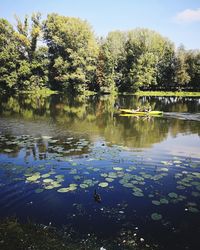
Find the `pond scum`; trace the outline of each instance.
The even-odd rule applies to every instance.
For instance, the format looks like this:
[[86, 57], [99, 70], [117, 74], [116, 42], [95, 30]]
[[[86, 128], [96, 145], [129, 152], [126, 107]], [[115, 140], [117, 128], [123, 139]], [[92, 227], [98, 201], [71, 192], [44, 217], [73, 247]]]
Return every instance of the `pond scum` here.
[[[199, 214], [200, 181], [199, 161], [188, 157], [167, 156], [166, 160], [158, 160], [145, 156], [140, 152], [131, 152], [122, 146], [108, 145], [104, 142], [93, 146], [87, 139], [69, 137], [64, 141], [58, 138], [43, 136], [45, 147], [41, 150], [41, 138], [35, 138], [27, 135], [12, 137], [1, 135], [0, 140], [1, 153], [9, 157], [0, 164], [1, 182], [1, 188], [5, 188], [12, 183], [21, 183], [26, 188], [33, 186], [34, 195], [39, 199], [44, 192], [54, 192], [54, 196], [62, 195], [68, 200], [68, 193], [74, 195], [78, 193], [81, 198], [89, 192], [91, 196], [96, 188], [105, 198], [100, 207], [95, 208], [92, 215], [83, 206], [87, 207], [87, 201], [80, 203], [73, 203], [73, 215], [69, 212], [66, 216], [72, 223], [72, 217], [78, 217], [96, 216], [107, 217], [114, 221], [118, 221], [121, 226], [117, 233], [111, 234], [108, 238], [100, 237], [91, 232], [79, 233], [72, 227], [66, 226], [60, 231], [51, 225], [44, 225], [35, 223], [31, 220], [27, 223], [23, 223], [14, 218], [8, 218], [0, 221], [0, 249], [55, 249], [142, 249], [166, 249], [153, 240], [145, 241], [134, 222], [144, 221], [152, 225], [159, 222], [159, 227], [163, 226], [167, 230], [177, 231], [176, 227], [177, 223], [172, 212], [179, 211], [186, 219], [195, 218], [190, 216]], [[16, 156], [16, 152], [21, 153], [21, 158], [25, 159], [26, 164], [15, 164], [9, 159]], [[41, 151], [31, 156], [26, 153], [37, 146]], [[121, 199], [121, 203], [115, 204], [116, 196], [124, 195]], [[112, 203], [107, 202], [108, 193], [114, 197]], [[183, 249], [189, 249], [186, 244]], [[134, 201], [134, 210], [131, 209]], [[95, 214], [97, 208], [99, 214]], [[6, 181], [2, 179], [7, 176]], [[12, 202], [7, 206], [12, 206]], [[95, 224], [92, 229], [95, 230]], [[126, 225], [123, 229], [122, 225]]]

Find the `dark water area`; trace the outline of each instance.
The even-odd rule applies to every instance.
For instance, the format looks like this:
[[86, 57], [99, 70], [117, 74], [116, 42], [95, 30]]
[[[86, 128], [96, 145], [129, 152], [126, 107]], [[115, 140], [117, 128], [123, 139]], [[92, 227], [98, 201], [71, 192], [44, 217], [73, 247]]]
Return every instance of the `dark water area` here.
[[[146, 247], [154, 245], [159, 249], [198, 249], [200, 226], [200, 98], [162, 97], [144, 97], [122, 96], [117, 97], [105, 96], [95, 96], [74, 98], [58, 95], [53, 95], [47, 98], [35, 96], [18, 96], [12, 97], [2, 96], [0, 104], [0, 217], [15, 216], [22, 222], [30, 220], [36, 223], [55, 226], [59, 229], [65, 227], [76, 232], [81, 237], [88, 237], [92, 235], [105, 242], [104, 249], [116, 249], [106, 245], [107, 241], [112, 242], [118, 237], [121, 241], [118, 249], [136, 249], [130, 245], [126, 248], [125, 244], [130, 238]], [[135, 108], [139, 105], [145, 105], [150, 104], [153, 110], [164, 110], [163, 116], [122, 117], [116, 111], [113, 104], [117, 101], [123, 108]], [[102, 202], [95, 201], [95, 189]]]

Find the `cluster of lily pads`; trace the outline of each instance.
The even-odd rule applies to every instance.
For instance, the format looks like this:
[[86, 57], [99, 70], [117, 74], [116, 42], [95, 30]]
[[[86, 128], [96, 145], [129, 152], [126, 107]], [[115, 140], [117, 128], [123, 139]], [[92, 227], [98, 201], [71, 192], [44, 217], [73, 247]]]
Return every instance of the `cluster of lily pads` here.
[[[77, 139], [70, 137], [61, 140], [47, 136], [43, 136], [41, 142], [41, 138], [34, 138], [26, 135], [10, 138], [0, 134], [0, 144], [1, 152], [9, 153], [13, 151], [12, 147], [27, 148], [34, 146], [36, 141], [46, 144], [49, 155], [48, 160], [42, 165], [37, 165], [28, 167], [18, 166], [11, 168], [17, 175], [14, 180], [20, 180], [24, 179], [26, 183], [33, 184], [36, 186], [35, 192], [40, 193], [46, 190], [51, 190], [55, 189], [59, 193], [65, 193], [79, 191], [88, 189], [105, 188], [112, 191], [120, 184], [125, 190], [131, 191], [132, 195], [137, 199], [141, 199], [150, 200], [153, 207], [155, 207], [155, 212], [151, 214], [151, 220], [160, 220], [164, 217], [156, 211], [158, 206], [165, 206], [182, 202], [186, 212], [199, 213], [199, 205], [196, 200], [200, 197], [200, 165], [198, 159], [182, 158], [173, 157], [167, 160], [158, 162], [150, 158], [144, 158], [143, 154], [139, 152], [131, 152], [127, 149], [120, 146], [106, 145], [105, 141], [93, 145], [87, 140], [83, 138]], [[72, 152], [84, 152], [85, 157], [74, 155]], [[168, 180], [173, 183], [172, 189], [168, 184]], [[69, 157], [64, 157], [66, 152]]]
[[[44, 136], [46, 135], [35, 137], [28, 135], [11, 136], [0, 134], [0, 153], [10, 154], [11, 153], [19, 153], [21, 149], [31, 150], [29, 149], [34, 148], [36, 146], [38, 150], [38, 154], [48, 153], [48, 159], [61, 159], [65, 156], [75, 155], [79, 155], [88, 153], [89, 149], [90, 142], [87, 139], [83, 138], [68, 137], [63, 140], [63, 138], [54, 138], [50, 136]], [[40, 151], [40, 147], [43, 145], [41, 153]]]

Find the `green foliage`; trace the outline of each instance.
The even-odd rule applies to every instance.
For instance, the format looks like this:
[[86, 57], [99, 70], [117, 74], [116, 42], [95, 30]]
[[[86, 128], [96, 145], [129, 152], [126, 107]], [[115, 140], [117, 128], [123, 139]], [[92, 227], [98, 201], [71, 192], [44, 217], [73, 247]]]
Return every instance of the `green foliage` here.
[[11, 25], [4, 19], [0, 19], [0, 88], [8, 91], [13, 88], [16, 88], [17, 76], [17, 71], [19, 54], [17, 49], [17, 45], [14, 34], [14, 31]]
[[139, 87], [155, 85], [164, 80], [166, 82], [172, 75], [164, 75], [165, 70], [171, 66], [172, 52], [173, 46], [167, 39], [163, 37], [159, 34], [153, 31], [145, 29], [136, 29], [129, 32], [127, 41], [125, 45], [125, 49], [127, 53], [125, 61], [126, 65], [124, 73], [124, 81], [121, 87], [123, 91], [124, 90], [129, 91], [137, 90]]
[[54, 89], [71, 91], [76, 92], [82, 92], [86, 89], [89, 88], [94, 78], [96, 60], [98, 49], [97, 45], [90, 27], [87, 22], [81, 20], [77, 18], [68, 17], [60, 16], [56, 14], [49, 14], [44, 24], [44, 37], [49, 49], [49, 56], [51, 61], [50, 65], [50, 69], [49, 73], [51, 84]]
[[182, 85], [189, 83], [190, 79], [190, 77], [187, 71], [188, 67], [188, 65], [186, 61], [186, 55], [185, 50], [183, 46], [179, 47], [178, 49], [175, 64], [175, 82], [176, 84], [181, 86]]
[[176, 52], [173, 43], [158, 33], [147, 29], [135, 29], [128, 32], [115, 31], [108, 33], [107, 37], [98, 41], [95, 38], [90, 26], [87, 22], [77, 18], [61, 16], [57, 14], [49, 14], [42, 24], [40, 13], [33, 13], [31, 17], [25, 16], [23, 21], [16, 17], [16, 31], [8, 21], [4, 19], [0, 19], [0, 89], [4, 91], [32, 91], [36, 89], [46, 88], [73, 93], [85, 93], [89, 91], [94, 91], [104, 93], [129, 92], [134, 92], [140, 90], [178, 90], [182, 89], [192, 91], [200, 90], [200, 51], [186, 51], [182, 45]]
[[105, 92], [112, 93], [116, 91], [121, 82], [122, 78], [122, 71], [124, 66], [125, 50], [126, 33], [125, 32], [117, 31], [113, 31], [115, 32], [110, 32], [107, 37], [103, 42], [102, 40], [99, 46], [100, 46], [99, 55], [97, 65], [97, 74], [96, 72], [97, 82], [101, 92]]
[[188, 64], [187, 72], [190, 77], [190, 81], [189, 85], [193, 88], [191, 89], [195, 89], [199, 91], [200, 91], [200, 51], [196, 50], [197, 51], [189, 51], [187, 52], [186, 61], [187, 66]]
[[103, 44], [100, 49], [98, 59], [98, 61], [96, 73], [98, 87], [101, 93], [109, 93], [115, 91], [115, 83], [114, 64], [114, 60], [111, 53], [108, 48], [107, 44]]

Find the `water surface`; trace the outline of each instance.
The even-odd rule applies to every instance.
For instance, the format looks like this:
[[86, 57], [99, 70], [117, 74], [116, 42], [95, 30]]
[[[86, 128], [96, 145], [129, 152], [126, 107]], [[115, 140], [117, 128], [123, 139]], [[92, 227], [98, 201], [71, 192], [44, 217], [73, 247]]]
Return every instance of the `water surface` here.
[[[69, 98], [65, 96], [53, 95], [47, 98], [22, 96], [1, 98], [0, 107], [0, 216], [5, 217], [14, 215], [22, 221], [29, 219], [37, 223], [59, 227], [67, 226], [83, 236], [94, 235], [98, 238], [111, 241], [120, 236], [125, 242], [121, 242], [119, 249], [126, 249], [125, 244], [127, 238], [131, 238], [143, 244], [157, 244], [160, 249], [196, 249], [200, 227], [199, 219], [200, 213], [200, 125], [200, 102], [198, 98], [154, 97], [142, 97], [120, 96], [117, 100], [123, 108], [134, 108], [140, 105], [150, 104], [154, 110], [164, 110], [163, 116], [153, 117], [121, 117], [114, 108], [115, 98], [107, 96], [100, 97], [96, 96], [85, 98]], [[101, 203], [95, 202], [94, 197], [95, 189], [101, 198]]]

